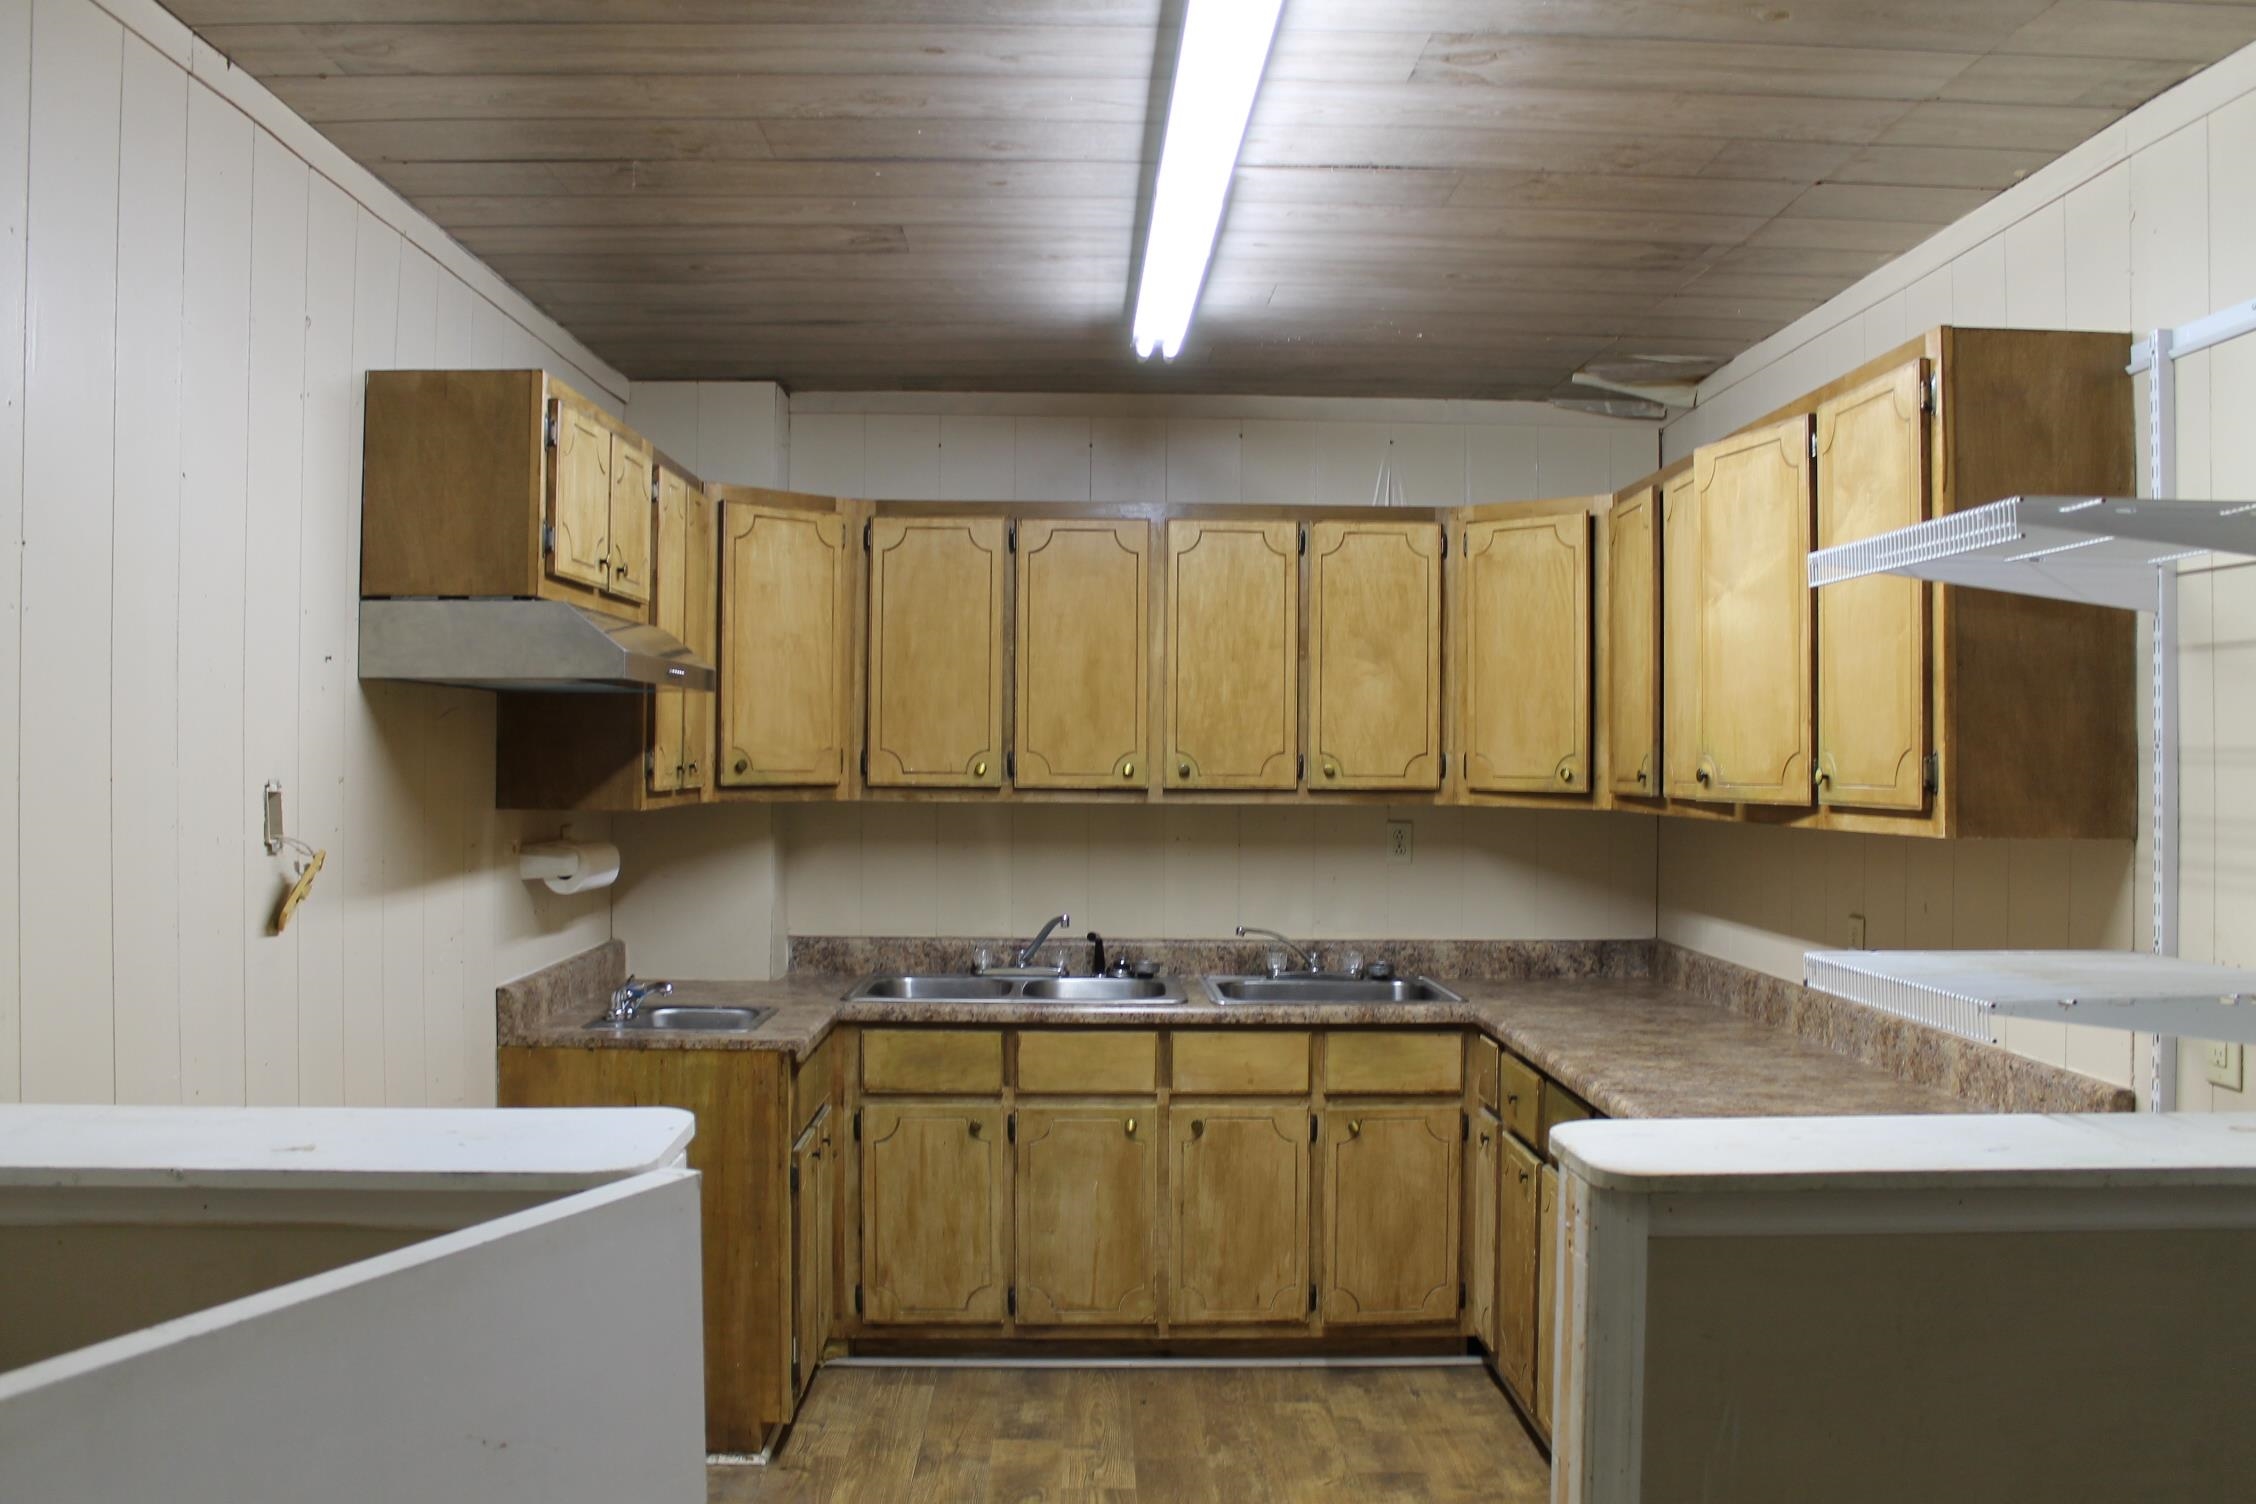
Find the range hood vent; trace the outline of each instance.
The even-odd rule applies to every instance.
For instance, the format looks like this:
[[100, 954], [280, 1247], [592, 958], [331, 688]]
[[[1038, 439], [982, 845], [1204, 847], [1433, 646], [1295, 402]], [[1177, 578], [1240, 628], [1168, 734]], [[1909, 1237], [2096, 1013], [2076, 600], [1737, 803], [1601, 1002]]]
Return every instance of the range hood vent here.
[[485, 689], [555, 692], [644, 692], [664, 688], [712, 692], [718, 683], [715, 670], [678, 639], [658, 628], [562, 602], [530, 599], [386, 598], [360, 601], [360, 677]]

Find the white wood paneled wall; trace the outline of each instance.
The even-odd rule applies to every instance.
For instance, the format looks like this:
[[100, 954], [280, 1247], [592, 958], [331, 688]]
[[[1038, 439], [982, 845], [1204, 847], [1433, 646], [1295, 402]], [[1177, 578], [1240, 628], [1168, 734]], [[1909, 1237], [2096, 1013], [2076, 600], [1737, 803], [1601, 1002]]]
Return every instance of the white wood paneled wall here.
[[[2249, 190], [2256, 153], [2256, 47], [2196, 76], [1741, 357], [1703, 387], [1700, 407], [1668, 428], [1664, 448], [1677, 456], [1937, 323], [2137, 331], [2178, 324], [2256, 294], [2256, 195]], [[1784, 975], [1797, 975], [1804, 943], [1842, 944], [1842, 917], [1853, 909], [1873, 918], [1872, 944], [2142, 946], [2149, 943], [2145, 841], [2064, 848], [2054, 843], [1963, 843], [1952, 853], [1909, 842], [1671, 825], [1661, 840], [1661, 934]], [[2256, 783], [2244, 775], [2256, 761], [2256, 565], [2233, 560], [2189, 562], [2182, 590], [2182, 954], [2243, 965], [2256, 959]], [[2179, 364], [2178, 491], [2187, 497], [2256, 498], [2256, 338], [2206, 351]], [[2127, 1083], [2135, 1079], [2134, 1049], [2127, 1035], [2016, 1022], [2008, 1042], [2023, 1052]], [[2237, 1111], [2256, 1107], [2256, 1094], [2211, 1087], [2194, 1049], [2181, 1052], [2181, 1104]]]
[[[370, 178], [144, 0], [0, 0], [0, 535], [15, 556], [0, 571], [0, 703], [13, 717], [0, 762], [0, 1099], [240, 1103], [478, 1103], [492, 1100], [493, 985], [606, 937], [606, 897], [556, 899], [517, 882], [511, 854], [520, 820], [493, 812], [491, 696], [359, 683], [355, 672], [361, 379], [387, 366], [540, 366], [621, 401], [625, 384]], [[287, 935], [264, 934], [289, 866], [260, 847], [260, 786], [282, 781], [291, 831], [330, 852], [328, 868]]]

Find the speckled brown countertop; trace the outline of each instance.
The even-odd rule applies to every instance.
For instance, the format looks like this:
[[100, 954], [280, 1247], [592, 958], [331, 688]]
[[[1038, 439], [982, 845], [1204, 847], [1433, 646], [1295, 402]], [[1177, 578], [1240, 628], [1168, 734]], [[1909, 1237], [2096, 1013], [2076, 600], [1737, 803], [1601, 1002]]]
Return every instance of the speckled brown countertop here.
[[1547, 980], [1447, 982], [1464, 1003], [1403, 1005], [1213, 1004], [1190, 979], [1191, 1000], [1178, 1005], [1081, 1007], [1019, 1004], [900, 1002], [844, 1004], [852, 978], [835, 974], [801, 974], [771, 981], [679, 981], [669, 1002], [771, 1007], [776, 1011], [758, 1030], [744, 1034], [630, 1034], [589, 1025], [602, 991], [558, 987], [504, 1005], [499, 1043], [525, 1046], [783, 1050], [802, 1057], [839, 1023], [1238, 1027], [1447, 1026], [1479, 1028], [1611, 1117], [1668, 1117], [1965, 1112], [1981, 1108], [1941, 1087], [1917, 1084], [1651, 979], [1600, 977]]

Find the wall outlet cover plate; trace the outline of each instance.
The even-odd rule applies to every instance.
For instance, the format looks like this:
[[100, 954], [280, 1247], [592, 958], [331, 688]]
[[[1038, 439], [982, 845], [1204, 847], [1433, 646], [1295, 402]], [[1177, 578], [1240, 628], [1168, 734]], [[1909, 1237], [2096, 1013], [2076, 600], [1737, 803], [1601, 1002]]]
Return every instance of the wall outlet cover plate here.
[[2237, 1043], [2206, 1042], [2203, 1047], [2207, 1081], [2237, 1092], [2244, 1090], [2244, 1046]]
[[1386, 824], [1386, 860], [1395, 864], [1410, 864], [1414, 855], [1414, 822], [1409, 820], [1388, 820]]

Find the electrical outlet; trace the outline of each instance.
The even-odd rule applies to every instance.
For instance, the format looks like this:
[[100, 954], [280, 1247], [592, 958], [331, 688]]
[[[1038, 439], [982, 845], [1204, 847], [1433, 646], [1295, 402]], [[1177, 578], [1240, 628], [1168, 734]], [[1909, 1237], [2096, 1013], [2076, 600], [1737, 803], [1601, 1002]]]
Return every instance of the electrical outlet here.
[[2203, 1047], [2207, 1082], [2238, 1092], [2244, 1089], [2244, 1046], [2236, 1043], [2206, 1042]]
[[1388, 820], [1386, 832], [1386, 858], [1388, 862], [1398, 864], [1411, 864], [1414, 853], [1414, 822], [1407, 820]]
[[1861, 913], [1850, 913], [1848, 917], [1848, 949], [1861, 950], [1867, 948], [1867, 925], [1866, 916]]

